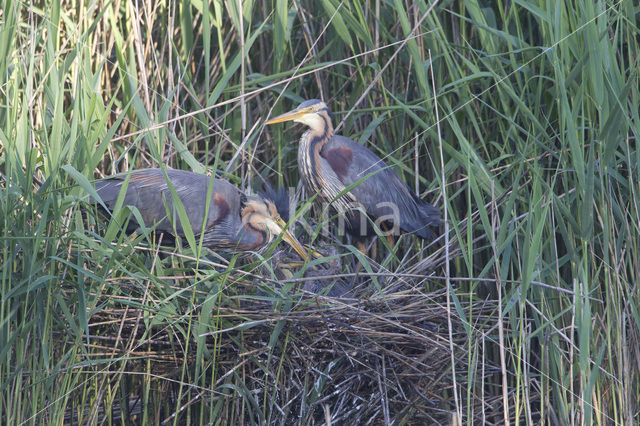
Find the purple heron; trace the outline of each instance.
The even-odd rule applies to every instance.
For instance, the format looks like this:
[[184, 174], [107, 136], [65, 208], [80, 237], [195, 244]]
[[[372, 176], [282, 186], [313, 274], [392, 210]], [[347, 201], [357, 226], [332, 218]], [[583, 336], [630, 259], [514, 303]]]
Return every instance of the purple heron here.
[[[273, 201], [257, 196], [245, 196], [234, 186], [225, 180], [213, 179], [208, 176], [182, 170], [166, 169], [167, 176], [183, 206], [193, 233], [199, 238], [202, 233], [203, 245], [211, 249], [232, 252], [263, 251], [276, 236], [282, 234], [284, 239], [303, 259], [308, 260], [305, 249], [288, 230], [283, 229], [287, 226], [281, 218]], [[155, 232], [184, 237], [184, 228], [180, 221], [167, 180], [160, 169], [152, 168], [133, 171], [111, 176], [95, 183], [97, 192], [108, 209], [112, 210], [129, 175], [123, 205], [137, 207], [145, 226], [155, 225]], [[130, 227], [135, 229], [138, 225], [133, 218]]]
[[[321, 202], [330, 203], [333, 212], [346, 218], [346, 230], [355, 240], [363, 251], [364, 243], [368, 237], [376, 235], [369, 218], [389, 235], [398, 235], [401, 231], [415, 235], [426, 240], [433, 239], [432, 228], [440, 226], [440, 210], [415, 195], [401, 178], [381, 159], [368, 149], [348, 138], [334, 134], [328, 107], [322, 100], [312, 99], [302, 103], [295, 109], [269, 120], [264, 124], [271, 124], [292, 121], [304, 124], [309, 128], [300, 138], [297, 158], [300, 174], [307, 191], [313, 194], [317, 193]], [[360, 213], [366, 212], [367, 217]]]

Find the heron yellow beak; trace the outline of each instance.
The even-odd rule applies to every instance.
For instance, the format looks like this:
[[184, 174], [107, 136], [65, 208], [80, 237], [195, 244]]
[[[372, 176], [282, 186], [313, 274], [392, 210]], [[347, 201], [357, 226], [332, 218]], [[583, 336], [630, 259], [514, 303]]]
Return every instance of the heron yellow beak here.
[[268, 225], [271, 231], [278, 235], [282, 234], [283, 240], [291, 246], [301, 257], [306, 263], [310, 260], [308, 255], [306, 251], [302, 245], [289, 230], [284, 230], [286, 224], [279, 216], [268, 221]]
[[305, 262], [310, 262], [309, 252], [316, 258], [320, 258], [324, 256], [311, 248], [307, 248], [300, 243], [288, 230], [285, 230], [286, 224], [282, 218], [278, 217], [268, 221], [267, 225], [272, 232], [278, 235], [282, 234], [283, 240], [291, 246], [300, 256]]
[[311, 112], [309, 108], [303, 108], [301, 109], [295, 109], [280, 115], [265, 122], [265, 125], [273, 124], [278, 123], [290, 121], [298, 119]]

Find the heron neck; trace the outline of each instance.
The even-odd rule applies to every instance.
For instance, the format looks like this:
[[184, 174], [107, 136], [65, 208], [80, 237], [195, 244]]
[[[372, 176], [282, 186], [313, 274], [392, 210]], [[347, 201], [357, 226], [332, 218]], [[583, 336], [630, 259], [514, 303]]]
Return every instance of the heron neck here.
[[303, 135], [300, 141], [299, 152], [303, 151], [313, 158], [317, 155], [322, 148], [333, 136], [333, 128], [329, 116], [325, 114], [318, 114], [322, 122], [311, 128], [309, 128]]
[[258, 250], [266, 246], [269, 241], [269, 236], [266, 230], [257, 227], [253, 225], [251, 216], [256, 213], [250, 213], [246, 219], [243, 219], [243, 227], [246, 232], [242, 239], [242, 250]]
[[322, 193], [322, 182], [319, 180], [322, 179], [322, 169], [320, 157], [320, 152], [323, 147], [333, 136], [333, 128], [329, 116], [325, 114], [321, 114], [322, 123], [307, 130], [301, 137], [298, 152], [298, 165], [302, 179], [308, 191]]

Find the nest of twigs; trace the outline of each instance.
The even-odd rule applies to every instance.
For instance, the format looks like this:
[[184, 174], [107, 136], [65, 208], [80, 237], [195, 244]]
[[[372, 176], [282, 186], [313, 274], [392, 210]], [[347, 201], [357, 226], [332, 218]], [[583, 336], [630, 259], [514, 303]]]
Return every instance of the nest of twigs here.
[[[126, 370], [148, 370], [151, 357], [154, 376], [172, 378], [166, 386], [168, 400], [176, 397], [179, 376], [185, 361], [187, 366], [195, 365], [197, 343], [186, 339], [205, 339], [203, 357], [215, 360], [210, 389], [203, 389], [201, 379], [189, 398], [180, 400], [186, 405], [216, 405], [219, 419], [237, 419], [240, 411], [246, 423], [293, 424], [447, 424], [474, 419], [497, 424], [503, 419], [501, 399], [493, 392], [484, 395], [483, 388], [499, 382], [499, 369], [481, 360], [471, 367], [467, 332], [483, 335], [496, 325], [489, 318], [496, 308], [495, 303], [457, 296], [465, 318], [473, 318], [474, 324], [466, 326], [444, 290], [426, 291], [427, 287], [437, 287], [426, 278], [402, 279], [402, 285], [394, 285], [394, 276], [372, 278], [362, 274], [355, 278], [324, 278], [312, 271], [299, 281], [284, 279], [285, 287], [273, 288], [272, 284], [242, 275], [226, 289], [231, 292], [216, 303], [215, 324], [198, 336], [177, 338], [175, 323], [184, 322], [187, 315], [195, 315], [205, 305], [191, 306], [155, 325], [144, 318], [143, 312], [131, 306], [131, 300], [146, 299], [142, 287], [122, 285], [129, 293], [125, 298], [110, 298], [111, 307], [91, 317], [90, 329], [94, 344], [105, 349], [97, 356], [114, 355], [142, 356], [139, 365], [130, 361]], [[346, 297], [331, 297], [308, 290], [319, 285], [349, 287]], [[456, 415], [455, 392], [471, 396], [472, 405], [464, 405], [461, 419]], [[210, 289], [198, 290], [197, 300], [204, 300]], [[127, 300], [126, 307], [118, 306], [119, 300]]]

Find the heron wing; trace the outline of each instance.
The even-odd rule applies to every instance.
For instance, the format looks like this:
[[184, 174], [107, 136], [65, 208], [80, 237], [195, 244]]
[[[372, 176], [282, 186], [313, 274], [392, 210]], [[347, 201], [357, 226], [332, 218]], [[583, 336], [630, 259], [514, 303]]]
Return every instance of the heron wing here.
[[[194, 233], [199, 234], [202, 230], [208, 187], [212, 183], [210, 205], [205, 226], [206, 230], [220, 223], [228, 217], [231, 211], [238, 211], [240, 195], [235, 187], [223, 180], [212, 180], [208, 176], [180, 170], [166, 169], [167, 175], [179, 198], [184, 208]], [[157, 231], [174, 232], [173, 217], [178, 217], [167, 181], [160, 169], [132, 170], [123, 204], [134, 206], [140, 211], [142, 218], [147, 226], [157, 224]], [[128, 173], [124, 173], [109, 178], [105, 180], [96, 182], [96, 189], [106, 205], [113, 209]], [[179, 220], [175, 220], [175, 227], [178, 234], [183, 234], [183, 228]], [[173, 216], [170, 221], [167, 217], [167, 210]]]
[[333, 172], [343, 185], [347, 187], [361, 181], [349, 191], [373, 219], [381, 218], [388, 222], [397, 223], [400, 228], [407, 232], [415, 233], [426, 238], [431, 237], [427, 226], [438, 226], [440, 214], [439, 210], [417, 197], [400, 177], [381, 159], [368, 149], [343, 136], [335, 135], [326, 143], [321, 152], [322, 156], [331, 167]]

